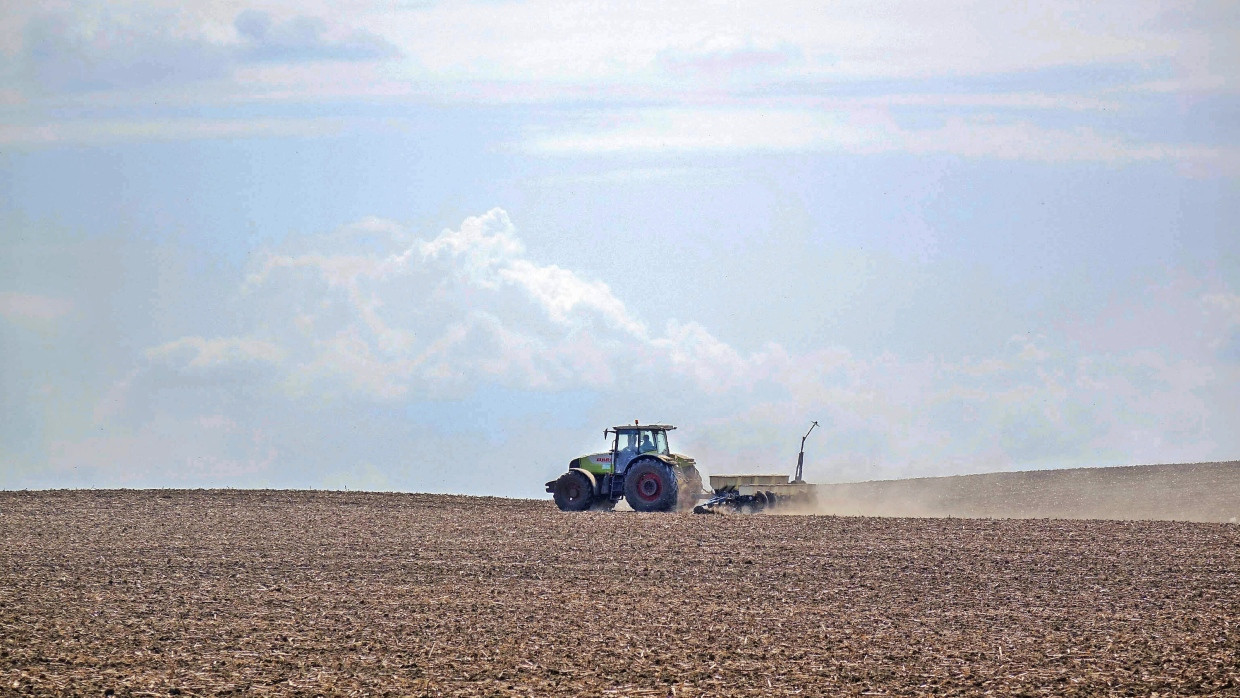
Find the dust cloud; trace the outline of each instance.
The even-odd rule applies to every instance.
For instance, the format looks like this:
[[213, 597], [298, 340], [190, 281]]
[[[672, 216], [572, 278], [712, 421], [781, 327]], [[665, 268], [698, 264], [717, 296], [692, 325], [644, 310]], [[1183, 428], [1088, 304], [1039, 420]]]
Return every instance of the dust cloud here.
[[1154, 520], [1235, 523], [1240, 519], [1240, 461], [1210, 463], [1133, 466], [1010, 472], [930, 478], [819, 485], [815, 488], [816, 502], [808, 506], [792, 507], [773, 512], [779, 514], [828, 514], [849, 516]]

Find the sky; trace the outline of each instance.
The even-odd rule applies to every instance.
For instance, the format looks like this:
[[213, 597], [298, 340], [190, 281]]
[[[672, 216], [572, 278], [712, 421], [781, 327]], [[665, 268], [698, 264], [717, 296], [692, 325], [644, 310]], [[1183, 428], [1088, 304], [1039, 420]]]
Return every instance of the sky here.
[[1233, 460], [1240, 457], [1240, 12], [1236, 2], [889, 2], [672, 3], [420, 2], [53, 2], [10, 2], [0, 12], [0, 488], [251, 487], [394, 490], [536, 497], [573, 457], [605, 449], [603, 429], [635, 420], [674, 424], [672, 450], [693, 456], [706, 473], [791, 473], [806, 428], [806, 479], [833, 482], [1044, 468]]

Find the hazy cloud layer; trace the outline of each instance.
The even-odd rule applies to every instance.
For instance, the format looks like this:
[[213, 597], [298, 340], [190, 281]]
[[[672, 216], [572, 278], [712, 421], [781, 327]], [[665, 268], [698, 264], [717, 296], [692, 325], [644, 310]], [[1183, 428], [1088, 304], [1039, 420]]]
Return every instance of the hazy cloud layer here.
[[336, 40], [327, 36], [327, 22], [317, 18], [297, 16], [281, 21], [274, 20], [269, 13], [256, 10], [246, 10], [237, 16], [234, 25], [241, 38], [239, 53], [246, 60], [269, 62], [338, 61], [374, 60], [393, 57], [399, 54], [395, 47], [377, 35], [366, 31], [355, 31]]
[[0, 292], [0, 316], [15, 322], [27, 321], [46, 322], [56, 320], [64, 316], [72, 310], [74, 304], [66, 299], [32, 294], [13, 292]]
[[[855, 154], [942, 154], [1042, 162], [1170, 163], [1189, 176], [1236, 176], [1238, 158], [1236, 129], [1208, 116], [1215, 108], [1229, 110], [1240, 87], [1235, 81], [1237, 17], [1214, 2], [1171, 8], [1160, 2], [1099, 3], [1085, 11], [1071, 3], [1001, 3], [981, 9], [974, 3], [787, 3], [722, 10], [708, 3], [592, 3], [588, 9], [544, 3], [430, 3], [396, 7], [310, 3], [293, 12], [277, 4], [222, 3], [178, 9], [153, 0], [115, 9], [92, 2], [70, 3], [71, 10], [20, 8], [0, 28], [10, 48], [8, 70], [0, 70], [0, 100], [20, 105], [0, 132], [0, 142], [31, 147], [63, 143], [324, 133], [311, 125], [333, 120], [335, 131], [374, 127], [375, 119], [334, 110], [341, 100], [363, 99], [401, 105], [381, 116], [398, 117], [409, 104], [544, 104], [558, 108], [521, 118], [525, 138], [505, 146], [544, 153], [647, 154], [653, 151], [768, 152], [840, 151]], [[77, 95], [50, 120], [40, 103], [65, 97]]]
[[359, 29], [335, 37], [324, 19], [298, 15], [276, 20], [265, 11], [244, 10], [234, 18], [234, 37], [213, 36], [203, 27], [187, 26], [183, 16], [169, 10], [153, 10], [122, 17], [108, 12], [89, 22], [73, 15], [48, 13], [31, 17], [25, 27], [20, 58], [31, 89], [37, 92], [94, 92], [176, 86], [208, 80], [223, 80], [248, 63], [288, 63], [380, 60], [400, 55], [395, 47], [375, 34]]
[[[1148, 350], [1095, 353], [1072, 350], [1083, 338], [1016, 336], [992, 354], [952, 361], [887, 354], [865, 357], [838, 346], [798, 354], [772, 341], [756, 352], [738, 351], [692, 320], [666, 319], [658, 330], [634, 315], [606, 281], [531, 258], [507, 213], [496, 208], [431, 238], [419, 238], [395, 223], [371, 218], [327, 235], [293, 238], [261, 258], [238, 286], [235, 315], [246, 319], [238, 335], [189, 334], [141, 348], [127, 373], [99, 392], [90, 415], [76, 426], [45, 424], [48, 470], [12, 469], [0, 485], [10, 487], [47, 484], [316, 485], [366, 476], [385, 487], [535, 493], [542, 476], [552, 474], [566, 452], [599, 447], [589, 436], [619, 415], [680, 422], [679, 448], [695, 453], [709, 470], [786, 470], [800, 426], [815, 418], [825, 427], [815, 438], [810, 473], [817, 480], [842, 480], [1031, 467], [1227, 458], [1240, 447], [1230, 428], [1238, 414], [1230, 390], [1240, 376], [1232, 351], [1240, 304], [1231, 289], [1205, 289], [1189, 283], [1160, 290], [1159, 313], [1179, 306], [1174, 326], [1159, 318], [1161, 330], [1195, 338], [1195, 348], [1179, 360]], [[8, 322], [60, 317], [72, 303], [7, 292], [0, 296]], [[503, 483], [473, 481], [468, 463], [503, 463]], [[70, 386], [53, 381], [27, 395], [35, 404]], [[1134, 305], [1122, 312], [1140, 324], [1142, 308]]]
[[1127, 163], [1159, 161], [1177, 165], [1190, 174], [1234, 177], [1240, 173], [1240, 148], [1185, 146], [1156, 142], [1141, 142], [1083, 127], [1067, 129], [1042, 127], [1029, 120], [986, 117], [949, 117], [936, 126], [913, 128], [902, 126], [886, 109], [875, 107], [831, 113], [815, 110], [704, 109], [692, 110], [645, 110], [631, 113], [621, 120], [608, 117], [603, 124], [543, 135], [533, 134], [528, 145], [532, 150], [556, 154], [584, 153], [609, 154], [640, 152], [840, 152], [854, 154], [910, 153], [1043, 162], [1076, 162]]

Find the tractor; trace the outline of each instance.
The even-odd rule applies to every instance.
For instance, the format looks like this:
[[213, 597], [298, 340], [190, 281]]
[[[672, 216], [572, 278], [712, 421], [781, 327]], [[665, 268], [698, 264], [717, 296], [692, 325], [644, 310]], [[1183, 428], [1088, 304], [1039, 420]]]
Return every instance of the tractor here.
[[661, 424], [641, 425], [635, 421], [633, 425], [618, 426], [604, 430], [604, 438], [610, 440], [610, 450], [573, 459], [569, 462], [567, 471], [557, 479], [546, 483], [546, 491], [552, 494], [556, 505], [563, 511], [610, 510], [623, 498], [633, 510], [641, 512], [672, 511], [691, 508], [700, 494], [706, 494], [694, 459], [670, 452], [667, 435], [675, 426]]

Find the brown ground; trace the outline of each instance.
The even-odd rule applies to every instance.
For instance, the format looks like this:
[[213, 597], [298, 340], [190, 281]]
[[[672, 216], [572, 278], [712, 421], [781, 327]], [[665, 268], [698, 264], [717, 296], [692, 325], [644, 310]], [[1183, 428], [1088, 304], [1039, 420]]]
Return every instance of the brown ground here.
[[0, 492], [0, 694], [233, 695], [830, 695], [835, 694], [1158, 695], [1240, 695], [1240, 526], [1228, 524], [1043, 520], [927, 519], [557, 512], [549, 502], [420, 495], [251, 491]]

